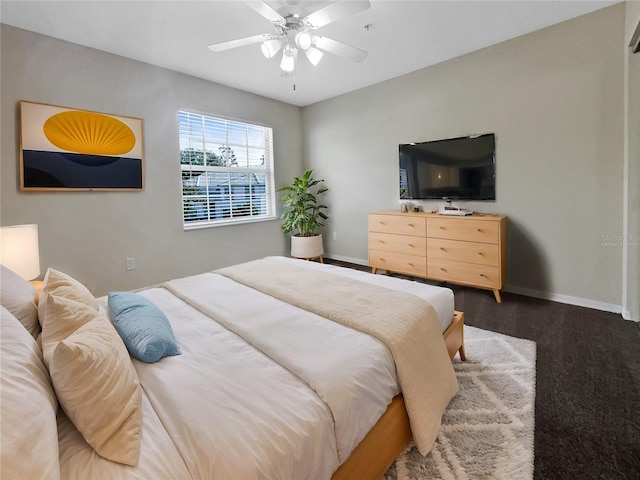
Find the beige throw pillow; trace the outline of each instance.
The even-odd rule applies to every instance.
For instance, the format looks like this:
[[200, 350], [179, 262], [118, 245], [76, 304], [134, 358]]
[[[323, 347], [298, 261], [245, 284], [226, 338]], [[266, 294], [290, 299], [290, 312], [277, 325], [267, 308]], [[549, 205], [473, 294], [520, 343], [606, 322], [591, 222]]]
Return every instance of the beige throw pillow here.
[[41, 326], [46, 322], [47, 308], [47, 304], [46, 299], [49, 294], [52, 294], [82, 303], [92, 308], [97, 311], [100, 306], [91, 292], [81, 283], [72, 277], [49, 267], [46, 273], [42, 285], [38, 306], [38, 314]]
[[138, 378], [125, 346], [112, 324], [103, 314], [78, 301], [49, 294], [46, 300], [47, 318], [43, 326], [43, 347], [45, 359], [58, 400], [69, 418], [86, 440], [98, 454], [110, 460], [132, 466], [137, 464], [139, 453], [141, 429], [141, 390]]
[[67, 338], [82, 326], [91, 321], [98, 316], [99, 311], [81, 302], [68, 298], [52, 294], [48, 294], [41, 303], [40, 310], [45, 309], [47, 313], [42, 324], [42, 347], [45, 365], [49, 368], [49, 363], [52, 354], [52, 350], [56, 347], [57, 343]]

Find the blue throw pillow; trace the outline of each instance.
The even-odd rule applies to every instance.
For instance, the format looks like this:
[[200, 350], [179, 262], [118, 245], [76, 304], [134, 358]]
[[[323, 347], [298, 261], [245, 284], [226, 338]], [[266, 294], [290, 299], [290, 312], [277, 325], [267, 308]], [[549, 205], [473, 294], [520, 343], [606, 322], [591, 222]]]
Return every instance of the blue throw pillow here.
[[116, 329], [126, 346], [131, 356], [148, 363], [153, 363], [166, 356], [177, 355], [181, 354], [169, 321], [162, 311], [154, 304], [143, 296], [128, 292], [110, 292], [108, 296], [108, 304]]

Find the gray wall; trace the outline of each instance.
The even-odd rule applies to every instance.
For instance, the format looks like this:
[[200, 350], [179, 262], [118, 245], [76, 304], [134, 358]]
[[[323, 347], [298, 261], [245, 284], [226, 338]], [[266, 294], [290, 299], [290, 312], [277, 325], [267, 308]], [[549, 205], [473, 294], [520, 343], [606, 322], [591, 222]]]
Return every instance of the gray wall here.
[[[331, 218], [325, 230], [328, 256], [367, 263], [367, 212], [378, 209], [398, 209], [397, 144], [486, 132], [497, 133], [497, 202], [464, 204], [467, 208], [509, 215], [509, 290], [611, 310], [622, 309], [636, 319], [640, 317], [639, 247], [633, 243], [608, 245], [602, 239], [638, 235], [640, 148], [639, 94], [630, 86], [640, 83], [639, 55], [627, 56], [626, 45], [640, 13], [637, 2], [628, 2], [303, 109], [127, 59], [2, 25], [1, 49], [1, 135], [0, 224], [39, 223], [42, 267], [51, 266], [76, 276], [101, 295], [110, 289], [130, 289], [270, 254], [285, 254], [289, 247], [277, 221], [184, 232], [181, 223], [176, 111], [184, 107], [274, 126], [277, 187], [309, 166], [328, 182]], [[145, 118], [146, 190], [140, 193], [23, 193], [18, 190], [18, 100], [35, 101]], [[136, 257], [138, 268], [125, 272], [125, 257]], [[439, 202], [423, 202], [427, 209], [436, 209]]]
[[624, 241], [622, 247], [625, 255], [623, 267], [623, 306], [626, 318], [640, 320], [640, 88], [640, 52], [632, 55], [627, 46], [640, 20], [640, 2], [636, 1], [626, 2], [626, 27], [625, 42], [623, 46], [626, 61], [627, 73], [626, 91], [627, 95], [627, 127], [626, 136], [627, 154], [625, 195], [626, 215], [626, 226], [623, 237]]
[[[177, 131], [177, 110], [184, 108], [270, 125], [274, 128], [276, 187], [302, 172], [301, 110], [297, 107], [113, 55], [8, 26], [2, 24], [1, 39], [1, 225], [37, 223], [39, 227], [42, 269], [51, 266], [75, 276], [100, 295], [111, 289], [130, 289], [267, 255], [286, 253], [288, 247], [278, 220], [234, 226], [183, 232], [181, 216], [181, 189]], [[19, 137], [19, 100], [25, 100], [144, 118], [145, 180], [144, 192], [114, 192], [24, 193], [18, 187]], [[137, 270], [125, 271], [125, 257], [135, 257]]]
[[[461, 205], [474, 210], [501, 213], [509, 216], [509, 273], [507, 281], [509, 290], [620, 312], [622, 301], [622, 247], [606, 245], [602, 238], [620, 236], [623, 230], [624, 98], [624, 58], [625, 7], [624, 3], [379, 84], [303, 108], [303, 129], [305, 160], [329, 186], [330, 221], [325, 228], [328, 256], [363, 262], [367, 259], [367, 212], [379, 209], [399, 209], [397, 144], [495, 131], [497, 146], [497, 200], [489, 203], [468, 202]], [[439, 202], [424, 202], [425, 209], [437, 209]], [[335, 231], [338, 240], [330, 239]]]

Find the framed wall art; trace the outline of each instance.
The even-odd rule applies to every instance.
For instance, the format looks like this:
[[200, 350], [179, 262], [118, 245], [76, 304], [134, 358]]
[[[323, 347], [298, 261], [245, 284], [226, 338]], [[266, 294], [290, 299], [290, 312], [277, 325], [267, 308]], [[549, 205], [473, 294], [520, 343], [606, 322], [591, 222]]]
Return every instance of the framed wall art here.
[[24, 101], [21, 101], [20, 190], [72, 190], [79, 191], [102, 190], [144, 190], [143, 128], [142, 119]]

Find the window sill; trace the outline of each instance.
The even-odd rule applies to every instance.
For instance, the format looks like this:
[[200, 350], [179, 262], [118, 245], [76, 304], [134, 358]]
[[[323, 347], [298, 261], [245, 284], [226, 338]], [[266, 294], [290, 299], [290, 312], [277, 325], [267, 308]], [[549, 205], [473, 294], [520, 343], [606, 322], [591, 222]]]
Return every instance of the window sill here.
[[279, 220], [279, 217], [274, 215], [272, 216], [266, 216], [257, 218], [237, 219], [222, 220], [215, 223], [198, 223], [183, 225], [183, 230], [186, 231], [203, 229], [208, 228], [213, 228], [231, 226], [252, 223], [268, 222], [269, 221]]

